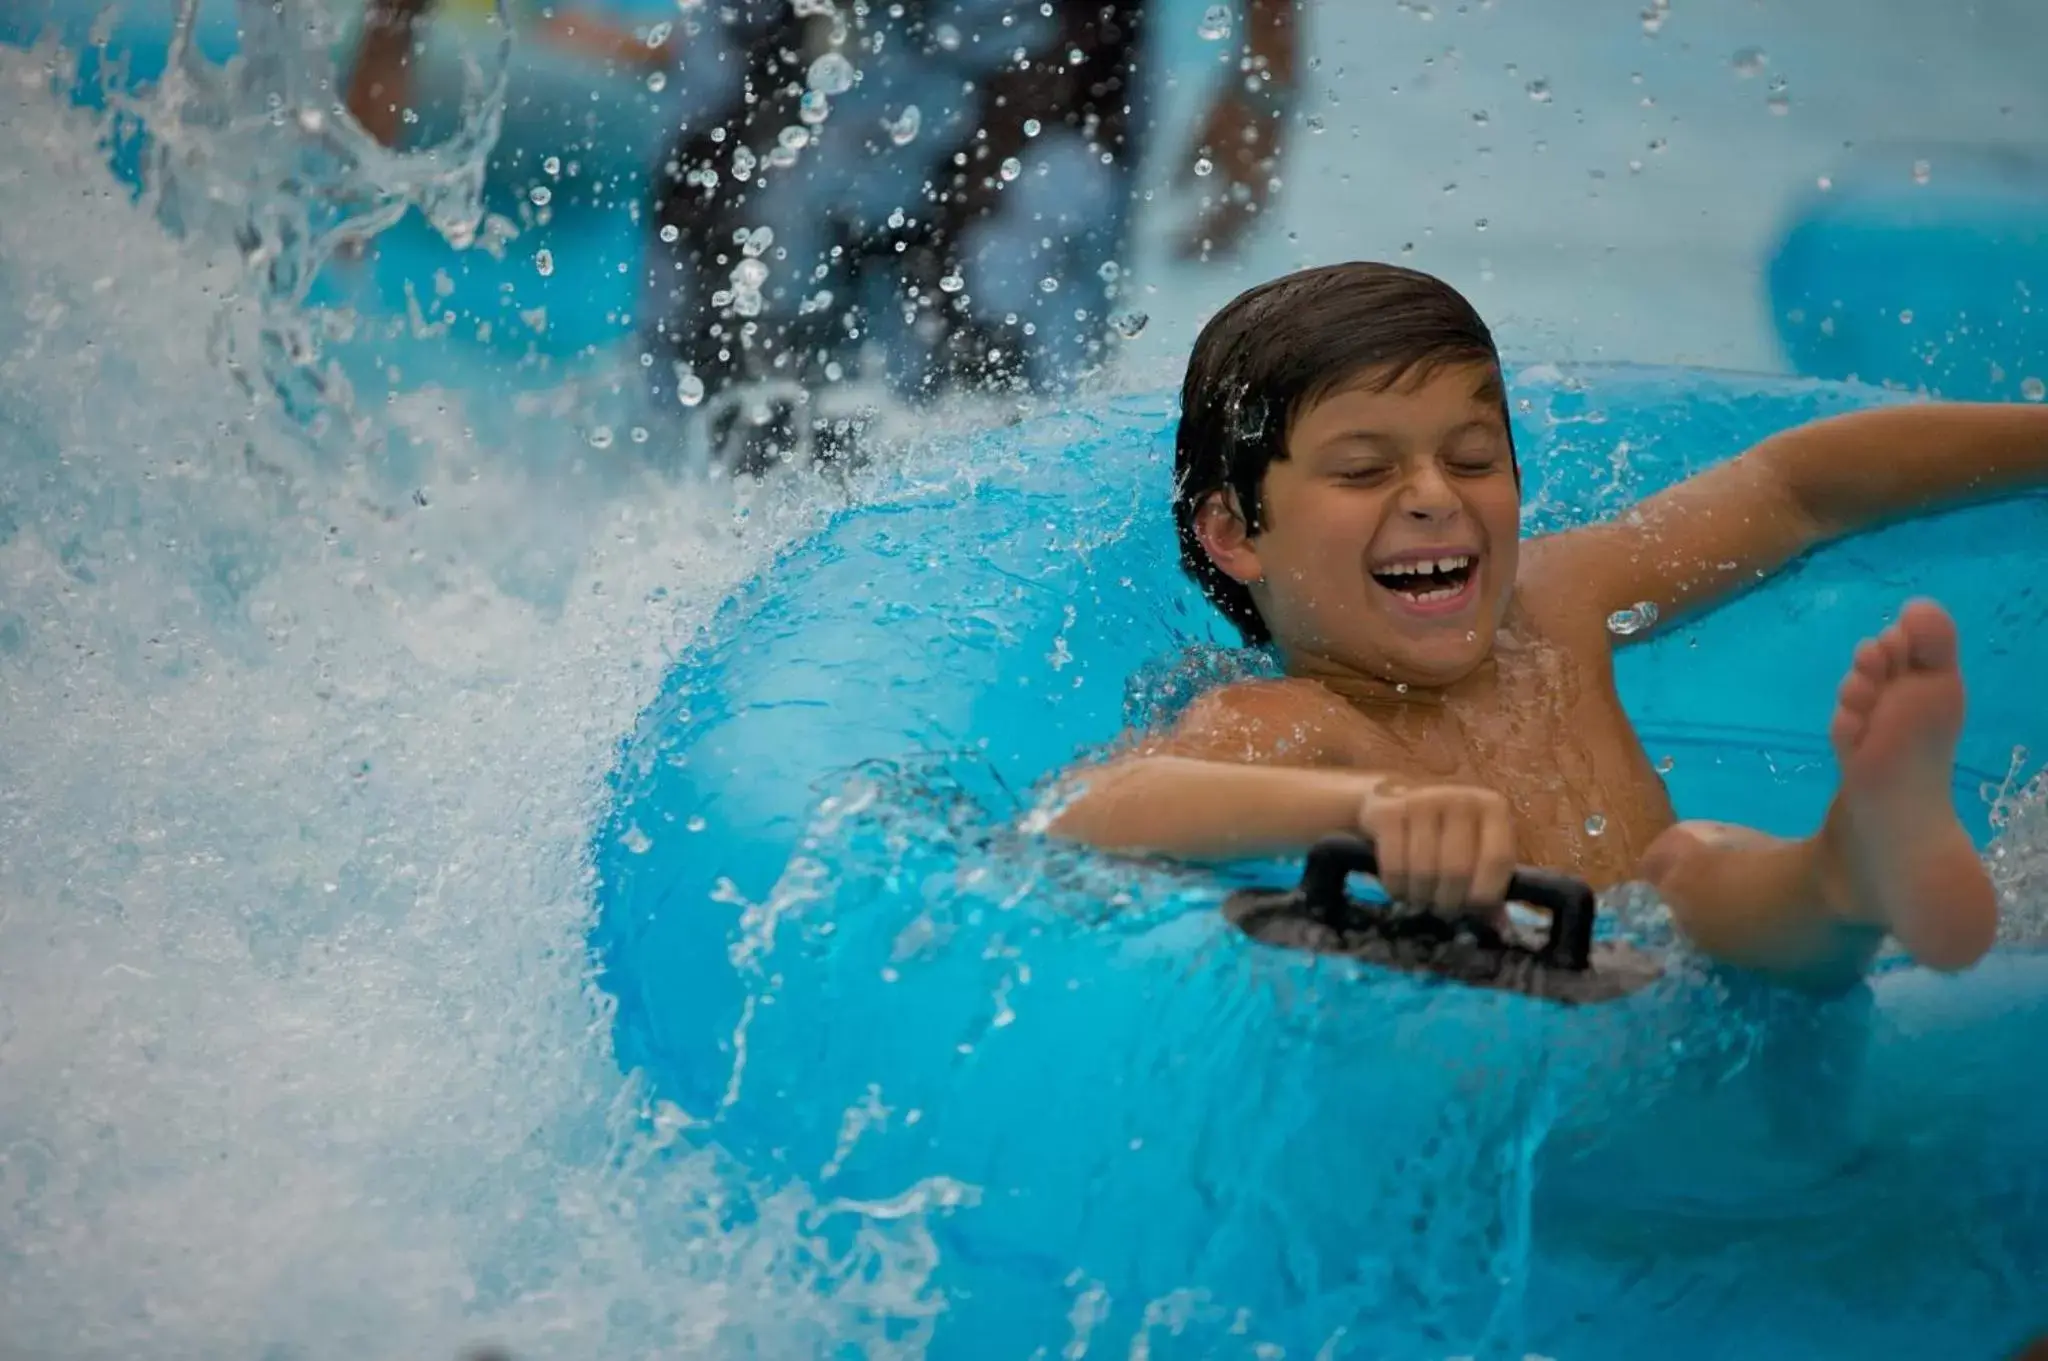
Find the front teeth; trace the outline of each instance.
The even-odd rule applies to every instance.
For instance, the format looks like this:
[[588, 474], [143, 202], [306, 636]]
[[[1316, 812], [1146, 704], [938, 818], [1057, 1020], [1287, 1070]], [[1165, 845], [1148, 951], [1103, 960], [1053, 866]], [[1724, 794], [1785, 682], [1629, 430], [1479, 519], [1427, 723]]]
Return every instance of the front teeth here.
[[1416, 575], [1430, 573], [1445, 573], [1469, 567], [1471, 559], [1467, 556], [1441, 558], [1433, 561], [1418, 561], [1392, 565], [1382, 570], [1382, 575]]

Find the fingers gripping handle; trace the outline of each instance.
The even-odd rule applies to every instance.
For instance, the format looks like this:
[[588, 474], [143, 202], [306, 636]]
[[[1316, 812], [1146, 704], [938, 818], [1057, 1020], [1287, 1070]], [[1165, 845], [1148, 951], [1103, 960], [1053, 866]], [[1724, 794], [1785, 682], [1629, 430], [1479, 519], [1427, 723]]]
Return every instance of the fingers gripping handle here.
[[[1509, 881], [1506, 898], [1550, 912], [1552, 925], [1539, 957], [1544, 963], [1579, 972], [1589, 967], [1597, 906], [1592, 888], [1577, 878], [1529, 867], [1518, 867]], [[1299, 889], [1300, 897], [1312, 913], [1329, 920], [1343, 911], [1347, 878], [1355, 872], [1378, 877], [1378, 859], [1372, 839], [1361, 834], [1324, 838], [1309, 851]]]

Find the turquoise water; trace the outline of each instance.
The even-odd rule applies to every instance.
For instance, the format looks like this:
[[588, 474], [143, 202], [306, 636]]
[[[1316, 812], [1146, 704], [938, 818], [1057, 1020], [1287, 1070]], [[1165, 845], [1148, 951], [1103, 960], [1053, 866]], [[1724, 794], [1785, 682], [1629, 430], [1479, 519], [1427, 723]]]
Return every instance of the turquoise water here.
[[[523, 277], [531, 166], [505, 138], [565, 118], [564, 86], [507, 85], [507, 106], [444, 100], [440, 125], [474, 141], [419, 160], [380, 159], [295, 117], [323, 106], [324, 46], [349, 17], [323, 7], [207, 4], [172, 90], [136, 92], [172, 173], [140, 204], [68, 98], [93, 19], [62, 7], [69, 45], [0, 52], [0, 784], [0, 1352], [39, 1357], [415, 1358], [497, 1338], [527, 1357], [914, 1355], [934, 1346], [952, 1187], [849, 1201], [828, 1181], [707, 1141], [661, 1065], [637, 1072], [633, 1014], [592, 972], [599, 897], [593, 853], [620, 747], [727, 596], [846, 508], [918, 486], [966, 494], [991, 446], [963, 433], [1014, 410], [960, 407], [899, 422], [913, 438], [865, 480], [741, 487], [674, 478], [617, 389], [635, 356], [588, 348], [618, 327], [591, 274]], [[1169, 264], [1163, 246], [1180, 210], [1162, 175], [1130, 263], [1152, 321], [1101, 386], [1145, 393], [1164, 385], [1205, 306], [1290, 262], [1358, 253], [1413, 259], [1469, 287], [1529, 361], [1611, 359], [1774, 366], [1759, 269], [1781, 208], [1854, 138], [1912, 125], [1963, 137], [2040, 122], [2032, 12], [1933, 7], [1843, 44], [1856, 10], [1671, 15], [1652, 35], [1636, 11], [1472, 4], [1324, 12], [1300, 160], [1275, 222], [1241, 261], [1205, 270]], [[1868, 1176], [1900, 1190], [1888, 1218], [1818, 1214], [1775, 1230], [1768, 1273], [1807, 1282], [1757, 1299], [1710, 1225], [1659, 1202], [1493, 1296], [1456, 1273], [1463, 1250], [1425, 1257], [1397, 1285], [1442, 1290], [1443, 1318], [1506, 1300], [1490, 1348], [1543, 1344], [1551, 1304], [1616, 1297], [1619, 1262], [1662, 1252], [1601, 1346], [1666, 1345], [1669, 1319], [1734, 1346], [1919, 1356], [1880, 1331], [1887, 1294], [2001, 1327], [2042, 1260], [2018, 1225], [2037, 1191], [2014, 1121], [1954, 1093], [1998, 1094], [2014, 1049], [1958, 1042], [1901, 1070], [1956, 1081], [1896, 1090], [1906, 1136]], [[1717, 687], [1769, 676], [1768, 744], [1674, 710], [1651, 728], [1698, 796], [1796, 820], [1822, 787], [1804, 739], [1836, 640], [1818, 629], [1797, 662], [1715, 645]], [[1970, 777], [2002, 782], [2035, 714], [2024, 700], [2032, 579], [1989, 590], [1970, 665], [2012, 704], [1977, 714]], [[1227, 1356], [1262, 1342], [1190, 1295], [1097, 1306], [1083, 1281], [1055, 1349], [1122, 1356], [1181, 1322]], [[457, 238], [501, 212], [523, 231], [502, 263], [459, 251], [415, 214], [385, 237], [370, 270], [306, 269], [322, 230], [420, 202]], [[2039, 803], [2017, 796], [1987, 843], [2023, 921], [2041, 899]], [[550, 305], [549, 327], [478, 344], [470, 301], [508, 277]], [[1444, 1206], [1480, 1248], [1522, 1262], [1515, 1196]], [[1844, 635], [1883, 594], [1815, 569], [1813, 615]], [[903, 813], [913, 827], [951, 827], [998, 795], [941, 786]], [[1929, 1034], [2006, 1035], [1969, 1012], [1994, 990], [1939, 992]], [[1910, 1137], [1971, 1154], [1957, 1195], [1916, 1176]], [[1954, 525], [1927, 529], [1961, 573], [2018, 571]], [[1754, 43], [1791, 82], [1788, 114], [1728, 59]], [[576, 229], [629, 250], [630, 232], [600, 205]], [[1949, 1245], [1974, 1275], [1903, 1279]], [[947, 993], [963, 1012], [992, 1016], [980, 977]], [[1585, 420], [1583, 449], [1634, 467]], [[1518, 1087], [1483, 1107], [1513, 1133]], [[1196, 5], [1169, 31], [1197, 57]], [[1178, 119], [1199, 94], [1190, 77], [1166, 93]], [[1418, 1058], [1456, 1039], [1416, 1023]], [[1124, 416], [1157, 431], [1158, 407], [1136, 397]], [[1020, 1006], [1012, 1037], [1055, 1036]], [[832, 1125], [864, 1094], [817, 1099]], [[1460, 1354], [1425, 1328], [1412, 1355]], [[137, 10], [118, 33], [163, 31]], [[1762, 749], [1789, 779], [1761, 782]]]

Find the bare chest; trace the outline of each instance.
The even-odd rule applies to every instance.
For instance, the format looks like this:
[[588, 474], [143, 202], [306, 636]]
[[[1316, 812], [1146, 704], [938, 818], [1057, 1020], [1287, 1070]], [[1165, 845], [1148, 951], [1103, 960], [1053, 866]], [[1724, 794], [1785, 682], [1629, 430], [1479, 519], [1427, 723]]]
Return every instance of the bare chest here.
[[1396, 746], [1402, 775], [1436, 781], [1478, 784], [1505, 794], [1515, 812], [1519, 857], [1525, 862], [1576, 872], [1603, 886], [1630, 878], [1649, 843], [1676, 819], [1668, 796], [1621, 705], [1605, 656], [1578, 659], [1561, 647], [1538, 641], [1505, 647], [1490, 681], [1445, 700], [1441, 705], [1400, 711], [1377, 726]]

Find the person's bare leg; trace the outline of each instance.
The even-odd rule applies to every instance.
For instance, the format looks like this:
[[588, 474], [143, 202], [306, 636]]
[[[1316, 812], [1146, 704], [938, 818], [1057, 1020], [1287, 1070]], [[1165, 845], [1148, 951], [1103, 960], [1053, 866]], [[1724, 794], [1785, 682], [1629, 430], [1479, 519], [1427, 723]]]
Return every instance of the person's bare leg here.
[[1830, 734], [1841, 770], [1841, 785], [1821, 831], [1793, 842], [1716, 824], [1681, 823], [1651, 845], [1642, 872], [1671, 908], [1676, 923], [1700, 949], [1729, 962], [1819, 984], [1838, 983], [1863, 971], [1885, 933], [1892, 934], [1919, 963], [1941, 970], [1967, 969], [1991, 947], [1997, 924], [1997, 895], [1953, 804], [1951, 779], [1965, 703], [1953, 621], [1938, 606], [1920, 600], [1907, 605], [1894, 625], [1861, 645], [1840, 689]]

